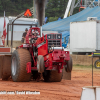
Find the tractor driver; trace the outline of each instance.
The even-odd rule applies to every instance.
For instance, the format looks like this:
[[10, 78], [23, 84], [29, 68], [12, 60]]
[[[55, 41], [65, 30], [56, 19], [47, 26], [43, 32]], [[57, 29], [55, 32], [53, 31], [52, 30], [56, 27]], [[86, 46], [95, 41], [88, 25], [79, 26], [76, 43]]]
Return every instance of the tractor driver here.
[[21, 42], [24, 43], [25, 43], [25, 38], [28, 31], [28, 28], [26, 28], [24, 33], [23, 33]]

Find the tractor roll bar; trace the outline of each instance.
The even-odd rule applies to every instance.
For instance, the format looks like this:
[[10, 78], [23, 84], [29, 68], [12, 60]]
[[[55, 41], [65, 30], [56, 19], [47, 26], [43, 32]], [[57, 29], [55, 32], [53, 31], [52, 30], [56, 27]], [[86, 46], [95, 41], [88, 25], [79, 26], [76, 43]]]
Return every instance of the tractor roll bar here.
[[[13, 25], [22, 25], [22, 26], [29, 26], [32, 27], [32, 26], [36, 26], [37, 27], [37, 24], [17, 24], [18, 23], [14, 24], [14, 22], [12, 22], [12, 24], [9, 24], [9, 23], [7, 24], [7, 45], [8, 45], [8, 38], [9, 38], [9, 25], [12, 25], [12, 32], [11, 32], [11, 49], [13, 45], [12, 42], [13, 42]], [[12, 50], [12, 49], [11, 50]], [[12, 52], [12, 51], [11, 52]]]

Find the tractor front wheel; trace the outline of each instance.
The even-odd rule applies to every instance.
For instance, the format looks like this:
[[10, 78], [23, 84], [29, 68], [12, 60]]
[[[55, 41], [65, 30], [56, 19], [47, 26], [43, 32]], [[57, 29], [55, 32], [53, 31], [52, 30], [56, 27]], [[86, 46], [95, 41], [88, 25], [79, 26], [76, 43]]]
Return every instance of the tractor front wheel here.
[[14, 82], [25, 82], [30, 81], [31, 75], [31, 73], [27, 73], [26, 68], [26, 64], [29, 62], [31, 62], [31, 57], [29, 51], [25, 49], [18, 49], [14, 51], [12, 55], [12, 59], [11, 70], [11, 75]]
[[43, 74], [44, 81], [47, 82], [60, 82], [62, 79], [62, 72], [60, 73], [58, 73], [58, 70], [45, 70]]
[[66, 61], [67, 65], [65, 65], [65, 68], [66, 72], [71, 72], [72, 70], [72, 59], [70, 55], [70, 60]]

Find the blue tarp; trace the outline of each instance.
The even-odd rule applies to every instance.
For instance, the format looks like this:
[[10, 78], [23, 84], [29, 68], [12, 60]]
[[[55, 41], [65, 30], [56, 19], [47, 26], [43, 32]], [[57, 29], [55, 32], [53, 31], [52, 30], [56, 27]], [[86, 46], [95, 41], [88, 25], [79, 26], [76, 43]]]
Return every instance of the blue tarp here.
[[[52, 22], [46, 23], [48, 24], [43, 25], [43, 31], [59, 31], [57, 32], [62, 33], [63, 37], [62, 35], [62, 43], [64, 47], [66, 47], [68, 42], [69, 37], [68, 39], [69, 35], [70, 37], [70, 22], [85, 21], [87, 20], [87, 17], [97, 17], [98, 20], [100, 20], [100, 7], [96, 7], [92, 8], [87, 8], [76, 14], [71, 16], [64, 19], [59, 20]], [[64, 43], [64, 37], [66, 37], [66, 43]]]

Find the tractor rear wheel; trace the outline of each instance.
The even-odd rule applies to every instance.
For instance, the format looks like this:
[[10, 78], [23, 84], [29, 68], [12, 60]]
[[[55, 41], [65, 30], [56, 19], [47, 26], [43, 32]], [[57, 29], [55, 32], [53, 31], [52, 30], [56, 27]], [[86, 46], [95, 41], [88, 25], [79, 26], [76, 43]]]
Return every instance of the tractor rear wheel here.
[[[8, 80], [11, 75], [11, 56], [5, 56], [7, 55], [3, 56], [0, 56], [0, 76], [2, 79], [3, 80]], [[5, 64], [5, 62], [6, 62], [6, 63]]]
[[20, 48], [22, 49], [18, 49], [13, 52], [12, 57], [11, 71], [11, 75], [14, 82], [25, 82], [30, 81], [31, 75], [31, 73], [27, 73], [26, 68], [26, 64], [29, 62], [31, 62], [31, 58], [30, 54], [28, 50], [24, 49]]
[[62, 79], [62, 72], [60, 73], [58, 73], [58, 70], [45, 70], [43, 74], [44, 81], [47, 82], [60, 82]]

